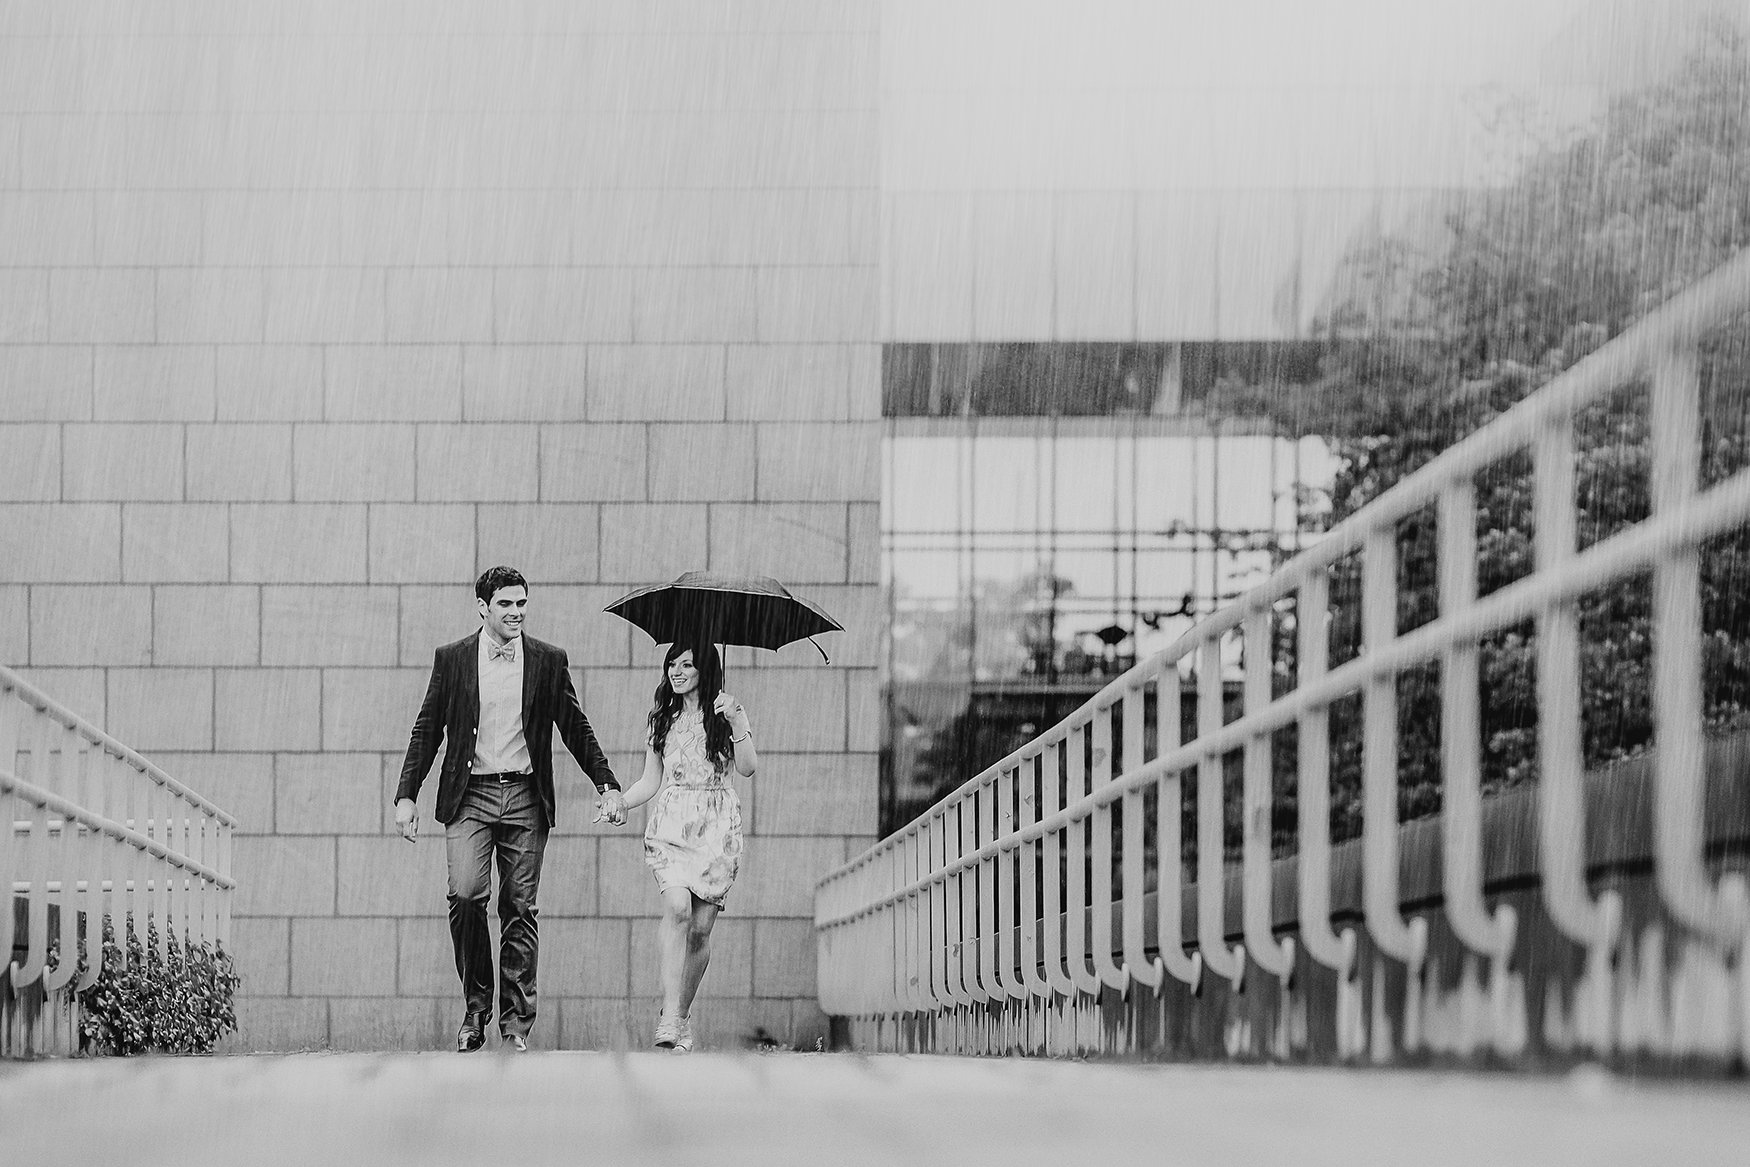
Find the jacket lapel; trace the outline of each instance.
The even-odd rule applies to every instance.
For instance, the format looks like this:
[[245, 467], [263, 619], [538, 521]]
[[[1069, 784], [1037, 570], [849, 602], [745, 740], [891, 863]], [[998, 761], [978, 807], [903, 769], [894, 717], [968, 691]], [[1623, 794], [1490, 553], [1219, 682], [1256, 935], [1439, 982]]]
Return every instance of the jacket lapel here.
[[457, 678], [460, 710], [470, 728], [478, 728], [480, 702], [479, 697], [478, 653], [480, 632], [476, 632], [464, 642], [464, 649], [457, 664], [459, 674]]
[[524, 634], [522, 638], [524, 650], [524, 667], [522, 673], [522, 724], [526, 742], [532, 738], [533, 712], [539, 679], [537, 673], [542, 661], [542, 654], [528, 635]]

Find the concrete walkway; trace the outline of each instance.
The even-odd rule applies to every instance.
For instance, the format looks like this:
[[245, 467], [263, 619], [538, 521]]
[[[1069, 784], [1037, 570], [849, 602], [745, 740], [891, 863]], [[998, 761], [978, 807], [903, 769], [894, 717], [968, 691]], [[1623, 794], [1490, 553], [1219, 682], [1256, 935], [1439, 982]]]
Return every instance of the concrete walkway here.
[[1110, 1065], [889, 1056], [533, 1053], [525, 1056], [412, 1054], [0, 1063], [0, 1162], [39, 1165], [129, 1163], [130, 1167], [312, 1163], [523, 1166], [527, 1164], [911, 1164], [1268, 1164], [1456, 1164], [1721, 1165], [1750, 1163], [1750, 1087], [1742, 1083], [1635, 1083], [1588, 1070], [1545, 1079], [1351, 1070]]

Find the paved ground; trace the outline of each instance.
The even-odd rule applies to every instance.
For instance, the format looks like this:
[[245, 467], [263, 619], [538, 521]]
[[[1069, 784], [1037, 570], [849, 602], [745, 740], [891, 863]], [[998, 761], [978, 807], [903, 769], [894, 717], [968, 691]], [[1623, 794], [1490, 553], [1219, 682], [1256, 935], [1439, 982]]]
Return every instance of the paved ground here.
[[530, 1164], [909, 1164], [1256, 1164], [1473, 1164], [1702, 1165], [1750, 1163], [1750, 1084], [1634, 1083], [1591, 1071], [1544, 1079], [1338, 1070], [1106, 1065], [892, 1056], [536, 1053], [519, 1057], [394, 1054], [0, 1063], [0, 1162], [24, 1165], [127, 1163], [132, 1167], [303, 1163], [519, 1166]]

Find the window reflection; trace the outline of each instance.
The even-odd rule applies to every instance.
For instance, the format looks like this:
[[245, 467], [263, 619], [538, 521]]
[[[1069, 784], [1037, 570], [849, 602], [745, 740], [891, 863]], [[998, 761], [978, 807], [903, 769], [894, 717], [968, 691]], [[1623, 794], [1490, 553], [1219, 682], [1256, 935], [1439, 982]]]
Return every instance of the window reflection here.
[[[887, 664], [883, 831], [889, 831], [1068, 713], [1139, 659], [1165, 648], [1201, 619], [1257, 583], [1318, 524], [1319, 491], [1330, 479], [1329, 459], [1319, 441], [1282, 439], [1248, 419], [1060, 416], [991, 418], [940, 413], [932, 417], [889, 417], [884, 449], [883, 562], [891, 631]], [[977, 361], [960, 351], [951, 356], [963, 384], [978, 384]]]
[[889, 417], [1020, 417], [1154, 415], [1201, 414], [1212, 391], [1219, 387], [1306, 383], [1316, 379], [1323, 346], [1317, 342], [992, 343], [888, 344], [883, 353], [883, 414]]

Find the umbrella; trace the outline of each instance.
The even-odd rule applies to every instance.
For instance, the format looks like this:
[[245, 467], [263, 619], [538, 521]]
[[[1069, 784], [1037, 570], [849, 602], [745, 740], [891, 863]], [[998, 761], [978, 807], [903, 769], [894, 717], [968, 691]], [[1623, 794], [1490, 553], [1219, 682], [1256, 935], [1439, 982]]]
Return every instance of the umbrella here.
[[[827, 631], [842, 630], [842, 626], [815, 604], [795, 596], [774, 579], [760, 576], [731, 577], [697, 570], [683, 574], [670, 583], [647, 586], [625, 595], [603, 609], [641, 628], [660, 644], [696, 637], [714, 642], [772, 649]], [[827, 653], [816, 644], [824, 659]]]

